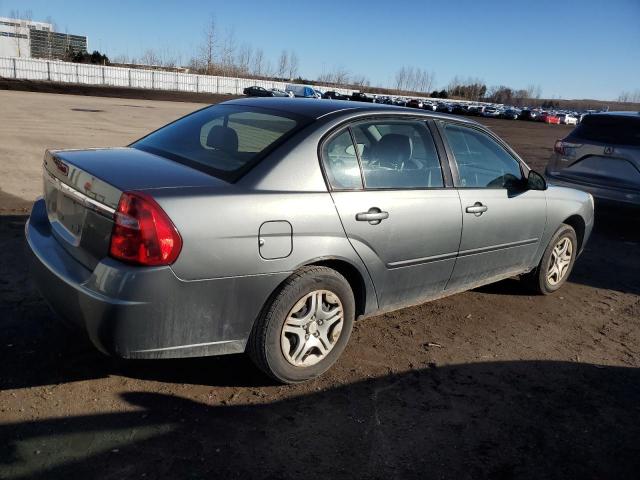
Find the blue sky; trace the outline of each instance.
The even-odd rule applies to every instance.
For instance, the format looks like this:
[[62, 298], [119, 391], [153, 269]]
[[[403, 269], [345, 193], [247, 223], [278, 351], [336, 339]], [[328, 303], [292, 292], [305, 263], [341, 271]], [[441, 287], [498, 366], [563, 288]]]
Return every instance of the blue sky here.
[[320, 2], [209, 1], [189, 0], [172, 1], [112, 0], [0, 0], [0, 16], [6, 16], [15, 9], [32, 11], [34, 20], [54, 19], [60, 31], [88, 35], [90, 49], [98, 49], [113, 57], [120, 53], [139, 57], [148, 47], [180, 58], [185, 63], [197, 51], [207, 19], [213, 14], [220, 29], [233, 28], [237, 42], [262, 48], [273, 63], [282, 49], [295, 49], [300, 60], [300, 73], [309, 79], [337, 66], [367, 76], [373, 85], [390, 86], [397, 70], [405, 64], [435, 72], [437, 87], [443, 87], [455, 76], [480, 78], [488, 85], [504, 84], [518, 89], [531, 84], [540, 85], [544, 97], [615, 99], [622, 92], [640, 89], [640, 0], [535, 0], [377, 1], [355, 2], [324, 0]]

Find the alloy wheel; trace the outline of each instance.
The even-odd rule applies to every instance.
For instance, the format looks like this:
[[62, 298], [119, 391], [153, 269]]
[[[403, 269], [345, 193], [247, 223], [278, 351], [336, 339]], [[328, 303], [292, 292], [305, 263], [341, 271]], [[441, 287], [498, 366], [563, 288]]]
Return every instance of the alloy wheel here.
[[553, 249], [550, 258], [546, 276], [548, 283], [552, 286], [558, 285], [564, 278], [567, 272], [572, 259], [573, 245], [570, 238], [566, 237], [562, 237], [558, 242]]

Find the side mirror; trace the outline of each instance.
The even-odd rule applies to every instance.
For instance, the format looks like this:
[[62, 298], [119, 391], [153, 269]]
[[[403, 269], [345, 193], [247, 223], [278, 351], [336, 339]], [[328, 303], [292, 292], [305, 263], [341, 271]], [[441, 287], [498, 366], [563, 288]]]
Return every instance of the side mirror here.
[[530, 170], [528, 175], [527, 182], [527, 188], [530, 190], [539, 190], [543, 191], [547, 189], [547, 184], [545, 178], [539, 173], [533, 170]]

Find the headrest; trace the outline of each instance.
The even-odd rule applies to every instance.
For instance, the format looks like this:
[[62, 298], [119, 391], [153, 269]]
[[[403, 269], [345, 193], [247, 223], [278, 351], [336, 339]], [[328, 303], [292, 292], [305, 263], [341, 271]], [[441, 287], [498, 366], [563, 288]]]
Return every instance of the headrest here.
[[212, 127], [207, 137], [207, 146], [211, 148], [218, 149], [230, 153], [238, 153], [238, 136], [235, 130], [229, 127], [216, 125]]
[[382, 162], [399, 164], [411, 160], [413, 147], [411, 138], [405, 135], [389, 133], [383, 136], [375, 146], [374, 153], [375, 157]]

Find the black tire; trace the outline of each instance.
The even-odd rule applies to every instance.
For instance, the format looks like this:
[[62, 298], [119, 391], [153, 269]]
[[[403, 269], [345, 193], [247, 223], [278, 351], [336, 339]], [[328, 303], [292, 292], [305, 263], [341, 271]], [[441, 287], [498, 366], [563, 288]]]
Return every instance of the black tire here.
[[[538, 265], [535, 269], [524, 276], [523, 279], [527, 285], [533, 292], [544, 295], [548, 295], [553, 293], [562, 287], [570, 275], [574, 265], [578, 251], [578, 244], [576, 232], [570, 225], [562, 224], [550, 240], [548, 245]], [[566, 271], [560, 280], [555, 285], [550, 283], [547, 276], [554, 248], [563, 238], [568, 238], [572, 245], [572, 252], [570, 262]]]
[[[353, 293], [347, 280], [339, 273], [329, 268], [320, 266], [310, 266], [301, 268], [288, 278], [272, 296], [254, 326], [247, 347], [247, 352], [255, 364], [270, 377], [281, 383], [299, 383], [319, 376], [331, 367], [343, 352], [350, 337], [355, 315], [355, 303]], [[333, 347], [318, 363], [308, 366], [295, 366], [286, 359], [281, 346], [281, 336], [283, 327], [289, 313], [298, 301], [315, 290], [328, 290], [338, 297], [343, 306], [343, 319], [342, 330]]]

